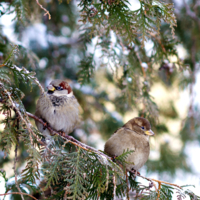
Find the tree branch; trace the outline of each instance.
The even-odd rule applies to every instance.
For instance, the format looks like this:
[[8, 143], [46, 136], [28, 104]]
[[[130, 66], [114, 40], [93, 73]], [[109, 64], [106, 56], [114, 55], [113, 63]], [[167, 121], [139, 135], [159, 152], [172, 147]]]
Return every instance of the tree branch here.
[[[187, 4], [185, 0], [183, 0], [186, 10], [186, 14], [192, 19], [198, 23], [199, 30], [200, 28], [200, 19], [196, 14], [196, 13], [191, 10], [188, 4], [188, 2]], [[199, 3], [195, 5], [194, 10], [199, 4]]]
[[[74, 137], [68, 135], [64, 135], [64, 136], [59, 132], [55, 130], [48, 125], [47, 128], [51, 133], [61, 136], [62, 138], [66, 140], [72, 144], [74, 144], [74, 145], [79, 147], [87, 151], [89, 151], [94, 152], [103, 156], [107, 158], [108, 159], [113, 160], [109, 156], [100, 151], [98, 151], [98, 150], [83, 143], [82, 143], [74, 138]], [[182, 189], [181, 187], [175, 184], [174, 184], [167, 182], [154, 179], [148, 178], [140, 175], [136, 175], [151, 182], [154, 181], [154, 182], [158, 182], [160, 184], [162, 183], [174, 186], [179, 188]], [[26, 112], [28, 116], [38, 121], [45, 126], [46, 124], [43, 120], [32, 114], [28, 112]], [[155, 186], [156, 190], [158, 189]]]
[[186, 10], [186, 14], [196, 21], [198, 22], [199, 20], [198, 16], [194, 13], [196, 12], [192, 12], [188, 4], [188, 2], [187, 4], [185, 0], [183, 0]]
[[[81, 142], [77, 140], [73, 137], [68, 135], [64, 135], [61, 133], [55, 130], [48, 125], [47, 128], [52, 134], [57, 135], [58, 135], [68, 142], [83, 149], [87, 151], [93, 152], [108, 159], [112, 161], [111, 157], [110, 157], [102, 152]], [[158, 191], [154, 182], [157, 182], [159, 185], [164, 184], [165, 184], [177, 187], [181, 189], [182, 189], [181, 187], [175, 184], [174, 184], [167, 182], [158, 180], [145, 177], [141, 175], [136, 175], [151, 182], [154, 186], [156, 191]], [[28, 112], [26, 112], [27, 116], [36, 120], [45, 126], [46, 126], [46, 124], [43, 120], [32, 114]], [[38, 141], [39, 143], [47, 148], [45, 143], [41, 141]], [[1, 103], [5, 103], [4, 102], [1, 98], [0, 101]], [[17, 194], [22, 194], [27, 195], [26, 193], [16, 193]], [[51, 153], [56, 154], [49, 149], [48, 149]], [[13, 194], [15, 193], [8, 193], [6, 194], [3, 195]], [[35, 137], [37, 137], [32, 131], [31, 133], [34, 134]], [[115, 177], [113, 181], [115, 182]], [[14, 107], [12, 106], [11, 106], [12, 108]], [[0, 196], [2, 196], [1, 194]]]
[[42, 9], [46, 12], [45, 13], [44, 15], [48, 15], [50, 21], [51, 18], [51, 15], [48, 10], [45, 9], [39, 2], [39, 0], [36, 0], [36, 2], [40, 7]]
[[[95, 152], [96, 153], [107, 158], [108, 159], [113, 160], [109, 156], [99, 151], [94, 148], [87, 145], [83, 143], [82, 143], [74, 138], [74, 137], [68, 135], [64, 135], [57, 131], [52, 128], [48, 125], [47, 128], [51, 133], [57, 135], [61, 136], [64, 140], [66, 140], [72, 144], [74, 144], [74, 145], [79, 147], [87, 151]], [[46, 126], [46, 124], [43, 120], [32, 114], [28, 112], [26, 112], [27, 115], [32, 118], [36, 120], [45, 126]]]
[[21, 193], [23, 192], [19, 193], [21, 192], [10, 192], [12, 193], [8, 193], [0, 194], [0, 196], [4, 196], [13, 194], [26, 195], [36, 200], [39, 200], [37, 198], [33, 197], [33, 196], [26, 193]]
[[18, 143], [17, 143], [15, 148], [15, 152], [14, 165], [13, 167], [15, 176], [15, 183], [18, 190], [21, 196], [22, 200], [24, 200], [24, 198], [21, 190], [18, 183], [17, 178], [17, 172], [16, 167], [17, 159], [17, 155]]

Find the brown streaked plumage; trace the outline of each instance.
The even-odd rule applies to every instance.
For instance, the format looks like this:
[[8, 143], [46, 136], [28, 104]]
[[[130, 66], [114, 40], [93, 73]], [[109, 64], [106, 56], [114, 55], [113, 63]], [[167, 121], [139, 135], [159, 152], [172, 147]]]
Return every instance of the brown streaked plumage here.
[[[79, 104], [77, 100], [73, 94], [73, 92], [71, 88], [67, 82], [62, 80], [54, 80], [47, 86], [48, 90], [48, 91], [41, 95], [37, 103], [36, 107], [36, 111], [35, 115], [43, 119], [54, 129], [58, 131], [62, 131], [66, 133], [67, 134], [71, 133], [77, 126], [80, 122], [79, 111]], [[49, 132], [46, 128], [44, 131], [44, 128], [42, 124], [37, 121], [35, 121], [36, 125], [38, 128], [38, 130], [50, 139]]]
[[104, 151], [109, 155], [112, 156], [118, 156], [128, 149], [135, 151], [127, 157], [126, 162], [126, 167], [128, 171], [132, 171], [137, 170], [143, 166], [147, 160], [149, 156], [150, 150], [149, 141], [149, 137], [150, 135], [154, 135], [153, 131], [151, 130], [151, 126], [148, 120], [144, 118], [140, 117], [137, 117], [130, 120], [115, 132], [108, 140], [105, 145]]

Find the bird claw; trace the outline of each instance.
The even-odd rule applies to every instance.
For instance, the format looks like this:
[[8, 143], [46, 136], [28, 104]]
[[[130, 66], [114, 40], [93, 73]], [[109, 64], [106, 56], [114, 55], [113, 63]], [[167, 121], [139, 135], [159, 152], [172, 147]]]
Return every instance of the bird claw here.
[[60, 135], [64, 137], [66, 135], [64, 131], [60, 130], [59, 133]]
[[46, 140], [45, 139], [45, 138], [42, 138], [41, 140], [44, 144]]
[[[50, 125], [46, 122], [44, 122], [43, 126], [43, 130], [44, 130]], [[45, 121], [44, 118], [43, 121]]]
[[132, 169], [128, 172], [132, 173], [136, 178], [136, 176], [140, 176], [140, 172], [136, 171], [138, 170]]
[[112, 161], [115, 162], [117, 160], [115, 160], [117, 156], [115, 155], [111, 157]]

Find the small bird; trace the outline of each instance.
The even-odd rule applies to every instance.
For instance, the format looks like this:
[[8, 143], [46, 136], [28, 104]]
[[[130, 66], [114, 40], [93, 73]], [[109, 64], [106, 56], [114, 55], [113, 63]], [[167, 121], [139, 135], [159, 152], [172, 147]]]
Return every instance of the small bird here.
[[137, 117], [130, 120], [115, 132], [108, 140], [105, 145], [104, 151], [109, 155], [113, 157], [116, 157], [120, 155], [125, 151], [129, 150], [133, 150], [134, 152], [128, 155], [125, 166], [128, 171], [134, 172], [141, 168], [145, 163], [147, 160], [149, 156], [150, 150], [149, 140], [149, 136], [154, 135], [154, 133], [151, 129], [151, 126], [148, 120], [144, 118], [140, 117]]
[[[80, 106], [77, 100], [73, 94], [73, 92], [70, 86], [66, 81], [60, 80], [53, 80], [47, 87], [48, 91], [42, 94], [39, 99], [36, 106], [36, 111], [35, 115], [38, 117], [42, 119], [54, 129], [57, 131], [65, 132], [67, 134], [71, 133], [77, 126], [80, 122], [81, 121], [79, 115], [79, 106]], [[36, 125], [39, 131], [48, 139], [50, 139], [50, 134], [48, 130], [39, 122], [35, 120]]]

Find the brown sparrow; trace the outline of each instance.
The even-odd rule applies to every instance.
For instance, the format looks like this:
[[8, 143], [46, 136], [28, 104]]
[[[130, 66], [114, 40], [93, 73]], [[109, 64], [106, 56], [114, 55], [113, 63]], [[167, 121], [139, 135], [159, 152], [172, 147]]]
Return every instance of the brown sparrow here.
[[[73, 92], [71, 88], [67, 82], [62, 80], [53, 80], [47, 87], [48, 91], [42, 94], [39, 99], [36, 106], [36, 111], [35, 115], [47, 122], [53, 129], [64, 132], [67, 134], [71, 133], [74, 129], [80, 123], [79, 112], [79, 104], [77, 100], [73, 94]], [[42, 124], [35, 120], [36, 125], [38, 129], [43, 135], [47, 136], [47, 139], [50, 139], [50, 135], [49, 132]]]
[[127, 170], [132, 172], [136, 170], [136, 171], [144, 165], [147, 160], [149, 156], [150, 150], [149, 140], [149, 136], [154, 135], [153, 131], [151, 130], [151, 126], [148, 120], [144, 118], [140, 117], [137, 117], [130, 120], [122, 127], [117, 130], [108, 140], [105, 145], [104, 151], [109, 155], [113, 157], [121, 155], [124, 151], [131, 150], [135, 151], [133, 153], [129, 154], [126, 160], [127, 163], [125, 165]]

